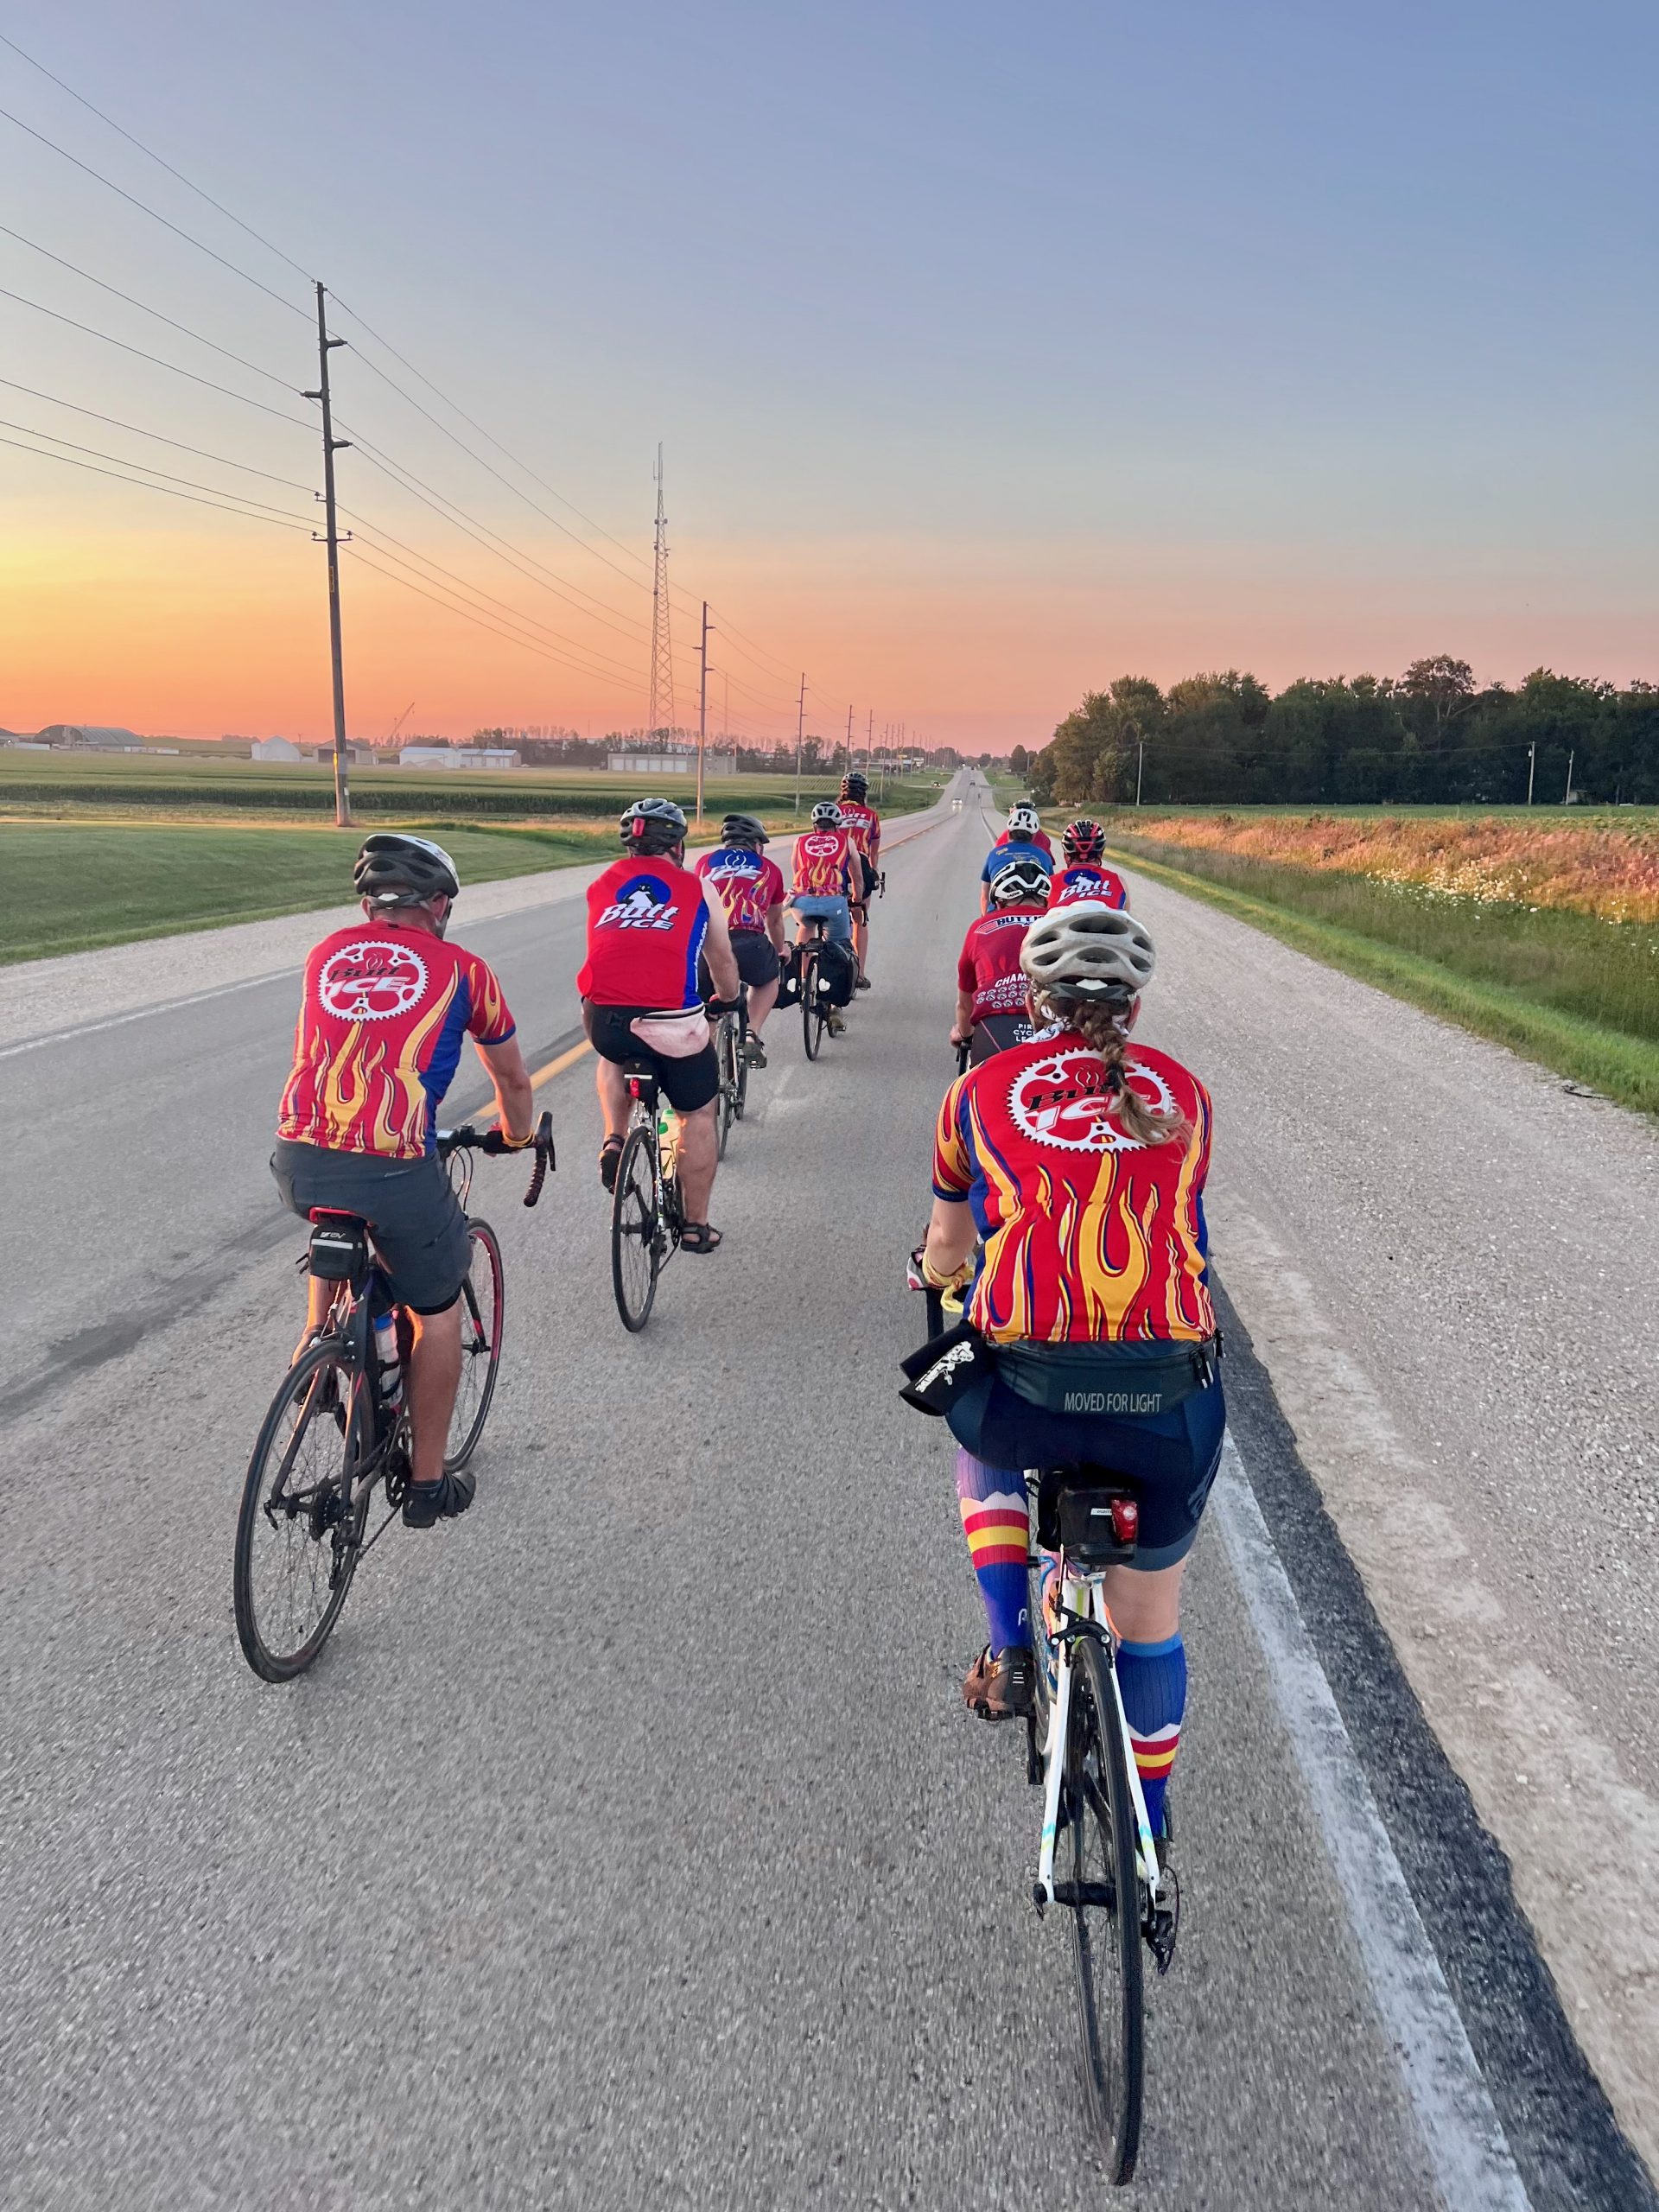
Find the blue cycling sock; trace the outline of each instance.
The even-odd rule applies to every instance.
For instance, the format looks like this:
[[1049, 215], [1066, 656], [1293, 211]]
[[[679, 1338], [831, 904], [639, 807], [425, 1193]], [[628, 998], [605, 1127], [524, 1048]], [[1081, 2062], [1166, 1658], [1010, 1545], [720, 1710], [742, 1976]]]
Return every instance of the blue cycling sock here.
[[1028, 1535], [1028, 1509], [1024, 1478], [1020, 1471], [992, 1468], [959, 1447], [957, 1465], [957, 1485], [963, 1521], [987, 1616], [988, 1640], [994, 1652], [1028, 1643], [1027, 1561]]
[[1179, 1634], [1156, 1643], [1119, 1643], [1116, 1656], [1116, 1674], [1151, 1827], [1154, 1834], [1161, 1833], [1166, 1787], [1178, 1747], [1186, 1695], [1187, 1666], [1184, 1642]]

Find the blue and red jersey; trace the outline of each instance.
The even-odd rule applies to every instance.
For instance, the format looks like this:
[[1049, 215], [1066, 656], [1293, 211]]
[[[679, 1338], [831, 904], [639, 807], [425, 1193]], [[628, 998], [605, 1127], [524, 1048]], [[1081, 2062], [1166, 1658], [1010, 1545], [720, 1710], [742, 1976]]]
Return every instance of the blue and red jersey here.
[[1046, 834], [1039, 832], [1036, 839], [1005, 836], [991, 848], [982, 869], [982, 882], [988, 885], [1000, 870], [1017, 861], [1032, 861], [1051, 874], [1053, 868], [1052, 850]]
[[696, 863], [696, 875], [715, 886], [722, 900], [729, 928], [735, 932], [765, 931], [771, 911], [785, 902], [785, 892], [782, 874], [775, 863], [754, 850], [741, 848], [723, 848], [702, 855]]
[[580, 995], [595, 1003], [666, 1012], [685, 1010], [699, 1003], [698, 961], [709, 918], [701, 879], [667, 857], [622, 855], [604, 872], [588, 889], [588, 923], [587, 957], [576, 980]]
[[1050, 908], [1080, 900], [1101, 900], [1119, 911], [1128, 907], [1128, 892], [1122, 878], [1114, 870], [1099, 862], [1068, 864], [1052, 880], [1048, 904]]
[[435, 1150], [436, 1111], [454, 1077], [465, 1036], [491, 1046], [513, 1036], [515, 1026], [499, 982], [483, 959], [432, 934], [378, 918], [335, 931], [315, 947], [306, 961], [293, 1066], [281, 1099], [277, 1137], [332, 1150], [399, 1159], [419, 1158]]
[[810, 830], [798, 835], [794, 845], [793, 889], [797, 894], [862, 897], [863, 881], [856, 846], [851, 832], [844, 828], [836, 830]]
[[1044, 910], [1035, 904], [995, 908], [976, 918], [968, 929], [959, 957], [957, 976], [958, 990], [972, 995], [972, 1016], [976, 1022], [988, 1014], [1022, 1013], [1026, 1007], [1027, 980], [1020, 967], [1020, 952], [1027, 932]]
[[1128, 1135], [1116, 1116], [1105, 1064], [1075, 1032], [1058, 1030], [1004, 1050], [959, 1077], [944, 1096], [935, 1135], [934, 1190], [938, 1197], [970, 1203], [984, 1244], [967, 1315], [987, 1338], [1002, 1341], [1069, 1342], [1203, 1340], [1214, 1332], [1202, 1197], [1210, 1157], [1211, 1105], [1205, 1086], [1170, 1055], [1136, 1045], [1125, 1053], [1126, 1080], [1151, 1107], [1185, 1122], [1185, 1134], [1146, 1144]]

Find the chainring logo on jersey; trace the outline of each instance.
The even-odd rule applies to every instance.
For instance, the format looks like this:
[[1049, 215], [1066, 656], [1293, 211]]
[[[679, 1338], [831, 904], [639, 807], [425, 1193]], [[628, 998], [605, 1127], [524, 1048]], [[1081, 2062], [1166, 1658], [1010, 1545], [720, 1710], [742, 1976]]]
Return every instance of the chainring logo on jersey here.
[[599, 914], [596, 925], [599, 928], [670, 931], [681, 910], [676, 902], [661, 895], [664, 887], [659, 879], [648, 875], [638, 878], [623, 887], [621, 897]]
[[375, 1020], [403, 1015], [419, 1003], [425, 991], [428, 974], [426, 963], [410, 945], [388, 941], [367, 939], [340, 949], [324, 963], [317, 980], [317, 996], [324, 1012], [346, 1020]]
[[[1037, 1143], [1072, 1151], [1106, 1153], [1142, 1148], [1141, 1141], [1116, 1127], [1109, 1117], [1114, 1094], [1107, 1089], [1105, 1064], [1084, 1048], [1061, 1052], [1031, 1065], [1014, 1080], [1008, 1096], [1008, 1111], [1016, 1125]], [[1170, 1114], [1176, 1109], [1173, 1094], [1160, 1075], [1139, 1061], [1125, 1061], [1125, 1076], [1156, 1109]]]

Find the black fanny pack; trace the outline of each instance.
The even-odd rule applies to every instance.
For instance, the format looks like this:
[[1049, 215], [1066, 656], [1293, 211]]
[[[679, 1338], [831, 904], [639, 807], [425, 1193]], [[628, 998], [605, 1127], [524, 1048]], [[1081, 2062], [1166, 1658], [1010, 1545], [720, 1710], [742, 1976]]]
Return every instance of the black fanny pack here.
[[905, 1402], [925, 1414], [943, 1418], [970, 1383], [988, 1376], [990, 1355], [983, 1338], [971, 1324], [964, 1320], [938, 1335], [901, 1361], [901, 1370], [908, 1380], [899, 1394]]
[[997, 1372], [1016, 1395], [1052, 1414], [1132, 1419], [1171, 1411], [1215, 1381], [1222, 1349], [1220, 1333], [1192, 1343], [1169, 1341], [1072, 1344], [998, 1344], [991, 1352]]

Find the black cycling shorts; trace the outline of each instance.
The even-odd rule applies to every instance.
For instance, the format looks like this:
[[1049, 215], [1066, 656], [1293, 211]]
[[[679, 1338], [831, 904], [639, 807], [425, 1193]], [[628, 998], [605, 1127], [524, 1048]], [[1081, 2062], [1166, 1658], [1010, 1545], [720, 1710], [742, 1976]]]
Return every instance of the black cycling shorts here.
[[868, 856], [861, 855], [863, 871], [864, 888], [864, 899], [867, 904], [875, 893], [878, 880], [878, 870]]
[[397, 1302], [422, 1315], [441, 1313], [454, 1304], [469, 1268], [470, 1239], [467, 1222], [442, 1163], [434, 1155], [410, 1160], [334, 1150], [279, 1139], [270, 1164], [282, 1198], [289, 1210], [303, 1218], [315, 1207], [356, 1214], [368, 1224], [374, 1253]]
[[636, 1058], [650, 1063], [663, 1094], [677, 1114], [691, 1114], [708, 1105], [719, 1093], [719, 1074], [712, 1041], [699, 1052], [682, 1058], [651, 1052], [631, 1030], [632, 1020], [660, 1009], [583, 1002], [584, 1021], [596, 1053], [617, 1065]]
[[763, 931], [744, 930], [731, 931], [731, 944], [741, 981], [752, 988], [758, 988], [777, 981], [783, 963], [769, 937]]

